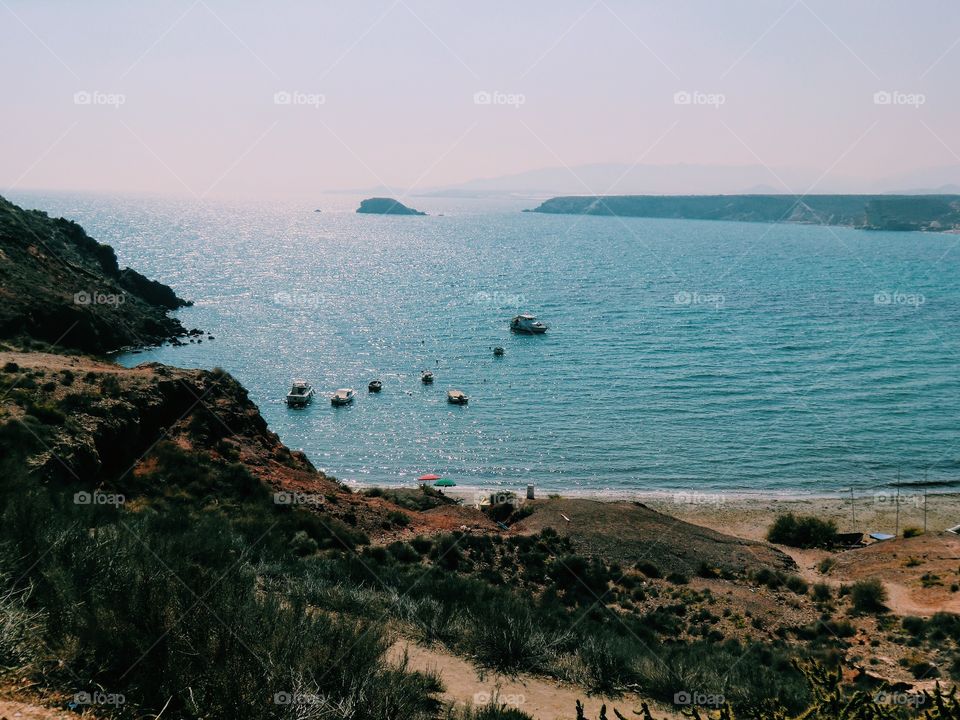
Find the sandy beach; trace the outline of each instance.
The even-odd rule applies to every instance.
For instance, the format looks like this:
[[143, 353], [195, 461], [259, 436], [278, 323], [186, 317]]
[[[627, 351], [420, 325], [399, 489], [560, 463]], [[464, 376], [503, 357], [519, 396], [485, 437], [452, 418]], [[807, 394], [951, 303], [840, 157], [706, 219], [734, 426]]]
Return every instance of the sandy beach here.
[[[629, 500], [639, 502], [667, 515], [745, 539], [763, 540], [775, 516], [789, 512], [834, 520], [840, 532], [886, 533], [893, 534], [897, 531], [897, 507], [899, 503], [899, 531], [912, 527], [923, 529], [926, 505], [926, 529], [931, 532], [941, 532], [960, 523], [960, 493], [929, 493], [925, 500], [922, 491], [902, 488], [898, 504], [895, 490], [864, 496], [802, 496], [682, 492], [670, 493], [666, 492], [608, 495], [584, 492], [560, 493], [561, 497], [610, 501]], [[486, 488], [471, 486], [458, 486], [444, 489], [446, 495], [459, 499], [466, 505], [474, 505], [491, 494], [515, 492], [519, 503], [524, 503], [525, 489]], [[547, 499], [548, 493], [537, 490], [537, 500]]]

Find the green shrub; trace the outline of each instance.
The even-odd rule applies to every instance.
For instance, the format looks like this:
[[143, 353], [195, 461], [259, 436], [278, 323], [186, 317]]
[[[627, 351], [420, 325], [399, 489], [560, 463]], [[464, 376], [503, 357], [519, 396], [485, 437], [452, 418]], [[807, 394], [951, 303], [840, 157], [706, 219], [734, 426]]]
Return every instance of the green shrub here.
[[908, 668], [915, 679], [920, 680], [927, 680], [940, 677], [940, 673], [938, 667], [924, 660], [920, 660], [910, 664]]
[[918, 527], [911, 526], [905, 528], [903, 532], [903, 538], [910, 538], [919, 536], [923, 534], [923, 530]]
[[100, 389], [104, 396], [112, 398], [117, 398], [121, 396], [122, 392], [122, 388], [118, 378], [112, 374], [104, 374], [100, 381]]
[[546, 670], [563, 638], [550, 633], [526, 605], [514, 602], [484, 610], [471, 618], [471, 645], [474, 651], [476, 660], [480, 665], [502, 672], [542, 672]]
[[759, 584], [764, 585], [774, 590], [780, 588], [784, 582], [784, 576], [780, 573], [769, 568], [761, 568], [753, 573], [753, 580]]
[[452, 535], [441, 535], [435, 542], [430, 552], [430, 557], [440, 568], [450, 571], [455, 571], [459, 569], [464, 559], [463, 551], [458, 547], [459, 543], [459, 537]]
[[66, 416], [56, 405], [49, 403], [41, 403], [29, 402], [25, 409], [26, 413], [36, 418], [46, 425], [63, 425], [66, 421]]
[[583, 602], [591, 605], [606, 594], [611, 579], [606, 568], [600, 561], [593, 559], [589, 560], [579, 555], [567, 555], [559, 558], [551, 564], [548, 570], [548, 576], [570, 601]]
[[469, 708], [461, 710], [451, 710], [444, 720], [534, 720], [531, 716], [515, 708], [499, 704], [490, 704], [479, 709]]
[[815, 601], [820, 603], [827, 602], [832, 599], [832, 591], [830, 585], [823, 583], [815, 583], [813, 586], [813, 597]]
[[578, 655], [586, 670], [586, 685], [592, 693], [616, 693], [635, 680], [633, 668], [634, 657], [636, 650], [631, 638], [626, 638], [613, 634], [606, 634], [587, 637], [579, 646]]
[[421, 555], [408, 543], [397, 541], [389, 545], [388, 549], [391, 555], [398, 561], [402, 563], [415, 563], [420, 561]]
[[430, 538], [419, 536], [410, 541], [411, 546], [421, 555], [425, 555], [428, 554], [433, 546], [433, 542]]
[[807, 593], [808, 584], [804, 579], [796, 575], [788, 575], [785, 582], [786, 587], [793, 592], [800, 595]]
[[639, 561], [634, 565], [635, 569], [642, 573], [647, 577], [653, 579], [661, 578], [662, 576], [661, 572], [658, 567], [651, 562], [647, 561]]
[[791, 513], [778, 516], [768, 532], [767, 537], [769, 542], [802, 548], [830, 547], [833, 543], [837, 530], [836, 525], [833, 521], [825, 520], [812, 516], [797, 516]]
[[696, 576], [707, 579], [714, 579], [720, 577], [721, 574], [719, 570], [703, 561], [701, 561], [698, 566]]
[[0, 594], [0, 668], [22, 672], [42, 660], [45, 614], [41, 611], [28, 609], [25, 603], [26, 592], [12, 587], [12, 578], [3, 575], [0, 579], [0, 585], [7, 589]]
[[314, 554], [318, 549], [318, 545], [317, 541], [309, 536], [306, 531], [301, 530], [296, 532], [290, 542], [290, 548], [296, 555], [303, 556]]
[[852, 605], [857, 612], [866, 613], [882, 612], [886, 610], [885, 603], [887, 599], [887, 593], [881, 581], [875, 578], [856, 581], [850, 590]]
[[902, 619], [902, 625], [904, 630], [911, 635], [915, 637], [922, 637], [926, 631], [926, 622], [923, 618], [914, 616], [907, 616]]

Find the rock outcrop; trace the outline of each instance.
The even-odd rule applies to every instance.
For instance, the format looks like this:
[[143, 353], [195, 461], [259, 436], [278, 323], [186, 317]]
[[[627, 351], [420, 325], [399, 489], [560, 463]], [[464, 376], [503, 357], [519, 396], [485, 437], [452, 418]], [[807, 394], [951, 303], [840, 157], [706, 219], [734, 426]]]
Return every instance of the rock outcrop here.
[[0, 197], [0, 338], [16, 343], [29, 339], [60, 348], [102, 354], [127, 346], [149, 345], [185, 334], [184, 326], [166, 313], [189, 304], [177, 296], [172, 289], [128, 268], [120, 269], [113, 249], [88, 236], [81, 226], [63, 218], [55, 219], [40, 211], [23, 209]]

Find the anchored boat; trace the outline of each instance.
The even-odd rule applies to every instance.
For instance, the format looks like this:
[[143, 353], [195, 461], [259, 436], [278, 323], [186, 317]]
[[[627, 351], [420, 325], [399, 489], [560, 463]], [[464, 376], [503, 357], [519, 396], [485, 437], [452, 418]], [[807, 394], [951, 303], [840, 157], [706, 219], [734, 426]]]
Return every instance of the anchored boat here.
[[292, 407], [303, 407], [311, 401], [314, 394], [314, 390], [308, 382], [302, 380], [298, 380], [293, 382], [290, 392], [286, 395], [286, 403]]
[[469, 398], [462, 391], [454, 389], [449, 389], [447, 395], [448, 402], [452, 404], [465, 405], [469, 402]]
[[353, 402], [355, 395], [353, 388], [343, 388], [336, 391], [331, 398], [331, 404], [337, 406], [347, 405]]
[[550, 328], [531, 314], [526, 313], [513, 317], [510, 327], [513, 332], [533, 334], [543, 334]]

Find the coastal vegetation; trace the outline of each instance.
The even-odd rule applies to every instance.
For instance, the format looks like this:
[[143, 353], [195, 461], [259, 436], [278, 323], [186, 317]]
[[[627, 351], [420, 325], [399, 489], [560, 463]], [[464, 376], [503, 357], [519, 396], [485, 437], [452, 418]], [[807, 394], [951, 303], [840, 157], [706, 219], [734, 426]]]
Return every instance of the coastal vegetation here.
[[798, 516], [792, 513], [787, 513], [777, 517], [767, 533], [767, 538], [769, 542], [800, 548], [827, 548], [834, 544], [837, 532], [836, 524], [832, 521], [822, 519], [812, 516]]

